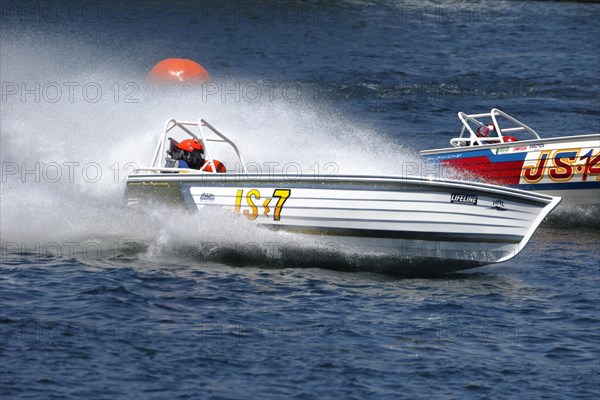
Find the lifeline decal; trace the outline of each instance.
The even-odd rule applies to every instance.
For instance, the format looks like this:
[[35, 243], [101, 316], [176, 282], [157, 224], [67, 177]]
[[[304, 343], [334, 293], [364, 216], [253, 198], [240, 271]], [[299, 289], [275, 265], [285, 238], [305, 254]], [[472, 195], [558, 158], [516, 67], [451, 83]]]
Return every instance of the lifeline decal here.
[[472, 195], [460, 194], [452, 193], [451, 196], [451, 203], [477, 205], [478, 197], [477, 195]]

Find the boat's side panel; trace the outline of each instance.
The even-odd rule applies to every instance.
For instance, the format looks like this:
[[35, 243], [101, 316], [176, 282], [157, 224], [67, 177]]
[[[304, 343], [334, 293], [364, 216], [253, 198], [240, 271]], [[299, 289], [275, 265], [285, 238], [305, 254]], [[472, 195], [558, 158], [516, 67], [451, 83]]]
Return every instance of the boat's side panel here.
[[[197, 175], [170, 173], [132, 174], [128, 179], [125, 199], [128, 205], [143, 208], [159, 201], [169, 206], [180, 205], [192, 210], [206, 212], [217, 207], [272, 229], [311, 235], [315, 238], [331, 240], [343, 243], [354, 242], [366, 249], [386, 249], [386, 253], [412, 263], [416, 258], [426, 263], [436, 260], [444, 264], [444, 269], [463, 269], [506, 260], [515, 256], [525, 245], [541, 221], [561, 199], [483, 184], [400, 177], [373, 177], [341, 176], [318, 180], [308, 177], [288, 178], [284, 176], [248, 176], [236, 174]], [[407, 254], [417, 248], [418, 255]]]
[[519, 245], [530, 230], [533, 222], [540, 213], [540, 204], [510, 200], [479, 192], [457, 191], [452, 189], [431, 191], [414, 189], [369, 191], [362, 190], [322, 189], [296, 187], [292, 184], [279, 186], [231, 187], [183, 184], [184, 197], [190, 197], [200, 210], [211, 206], [220, 206], [272, 228], [293, 232], [324, 235], [337, 238], [354, 238], [359, 242], [375, 241], [378, 247], [394, 247], [398, 250], [416, 247], [423, 254], [424, 243], [455, 244], [451, 249], [436, 247], [427, 250], [425, 257], [448, 258], [448, 250], [458, 259], [470, 259], [477, 262], [488, 263], [511, 257], [518, 252]]
[[567, 201], [578, 203], [600, 203], [600, 135], [589, 135], [581, 138], [572, 137], [564, 141], [553, 140], [546, 143], [541, 139], [529, 144], [513, 142], [500, 146], [496, 145], [489, 148], [479, 147], [469, 147], [424, 153], [425, 157], [460, 171], [465, 171], [488, 182], [528, 190], [542, 191], [548, 193], [562, 193]]
[[530, 223], [533, 213], [533, 206], [465, 192], [439, 191], [435, 192], [421, 191], [373, 191], [296, 188], [289, 184], [281, 186], [246, 188], [189, 185], [189, 192], [199, 209], [210, 203], [228, 208], [260, 223], [279, 224], [332, 228], [356, 228], [368, 230], [429, 232], [466, 234], [475, 232], [483, 234], [502, 228], [504, 235], [521, 236]]

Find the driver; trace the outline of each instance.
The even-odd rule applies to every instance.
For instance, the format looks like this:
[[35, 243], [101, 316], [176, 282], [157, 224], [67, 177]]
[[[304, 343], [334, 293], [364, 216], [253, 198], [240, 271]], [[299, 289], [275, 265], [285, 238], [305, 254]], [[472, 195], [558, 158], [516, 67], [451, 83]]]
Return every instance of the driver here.
[[486, 125], [483, 125], [478, 128], [477, 132], [477, 136], [481, 138], [484, 137], [491, 137], [494, 132], [494, 126], [490, 124]]
[[[486, 125], [481, 125], [477, 130], [477, 136], [480, 138], [493, 138], [497, 137], [494, 126], [493, 124], [488, 124]], [[482, 140], [481, 143], [484, 144], [490, 144], [497, 143], [497, 141], [491, 140]], [[477, 145], [477, 143], [473, 141], [472, 145]]]
[[176, 146], [181, 150], [181, 157], [179, 161], [179, 167], [184, 168], [199, 169], [204, 163], [204, 155], [203, 148], [200, 142], [194, 139], [185, 139]]

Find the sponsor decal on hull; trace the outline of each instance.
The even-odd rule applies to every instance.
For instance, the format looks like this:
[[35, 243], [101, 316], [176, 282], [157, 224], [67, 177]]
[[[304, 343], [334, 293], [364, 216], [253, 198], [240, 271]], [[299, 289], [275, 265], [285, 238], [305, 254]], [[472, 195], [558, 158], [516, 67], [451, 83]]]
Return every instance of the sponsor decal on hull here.
[[554, 188], [564, 185], [565, 189], [576, 187], [572, 185], [576, 183], [577, 188], [596, 187], [600, 184], [600, 148], [592, 143], [586, 143], [586, 146], [561, 148], [550, 149], [542, 144], [528, 146], [532, 151], [517, 152], [523, 147], [504, 147], [493, 150], [488, 150], [488, 155], [482, 155], [480, 150], [471, 154], [462, 153], [463, 157], [459, 159], [442, 160], [442, 164], [461, 170], [470, 172], [488, 182], [504, 185], [515, 186], [526, 185], [530, 189], [542, 184], [545, 188], [550, 184]]
[[473, 195], [461, 194], [452, 193], [451, 196], [451, 203], [477, 205], [478, 197], [477, 195]]
[[214, 202], [215, 200], [215, 195], [211, 193], [207, 193], [205, 192], [200, 195], [200, 199], [198, 199], [202, 202], [205, 202], [209, 201]]
[[570, 149], [546, 150], [532, 153], [532, 159], [525, 162], [521, 172], [521, 179], [519, 183], [524, 184], [532, 184], [600, 181], [600, 153], [597, 149], [589, 148], [568, 148]]

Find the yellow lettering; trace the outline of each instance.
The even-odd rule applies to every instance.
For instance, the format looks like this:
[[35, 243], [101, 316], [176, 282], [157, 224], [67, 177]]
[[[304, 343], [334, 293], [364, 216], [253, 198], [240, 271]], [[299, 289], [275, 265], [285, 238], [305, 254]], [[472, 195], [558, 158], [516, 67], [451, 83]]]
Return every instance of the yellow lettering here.
[[278, 201], [276, 205], [274, 215], [274, 219], [275, 221], [279, 221], [282, 208], [284, 204], [289, 197], [291, 193], [291, 190], [287, 189], [276, 189], [273, 194], [273, 197], [278, 197]]
[[257, 200], [260, 200], [260, 194], [258, 190], [254, 189], [251, 189], [246, 196], [246, 200], [248, 204], [252, 211], [250, 213], [249, 210], [244, 210], [244, 215], [245, 215], [249, 218], [247, 219], [253, 220], [257, 218], [258, 214], [258, 210], [256, 206], [253, 201], [252, 197], [253, 197]]
[[239, 214], [241, 207], [241, 203], [243, 192], [243, 190], [241, 189], [237, 191], [235, 201], [235, 205], [234, 212], [235, 214]]

